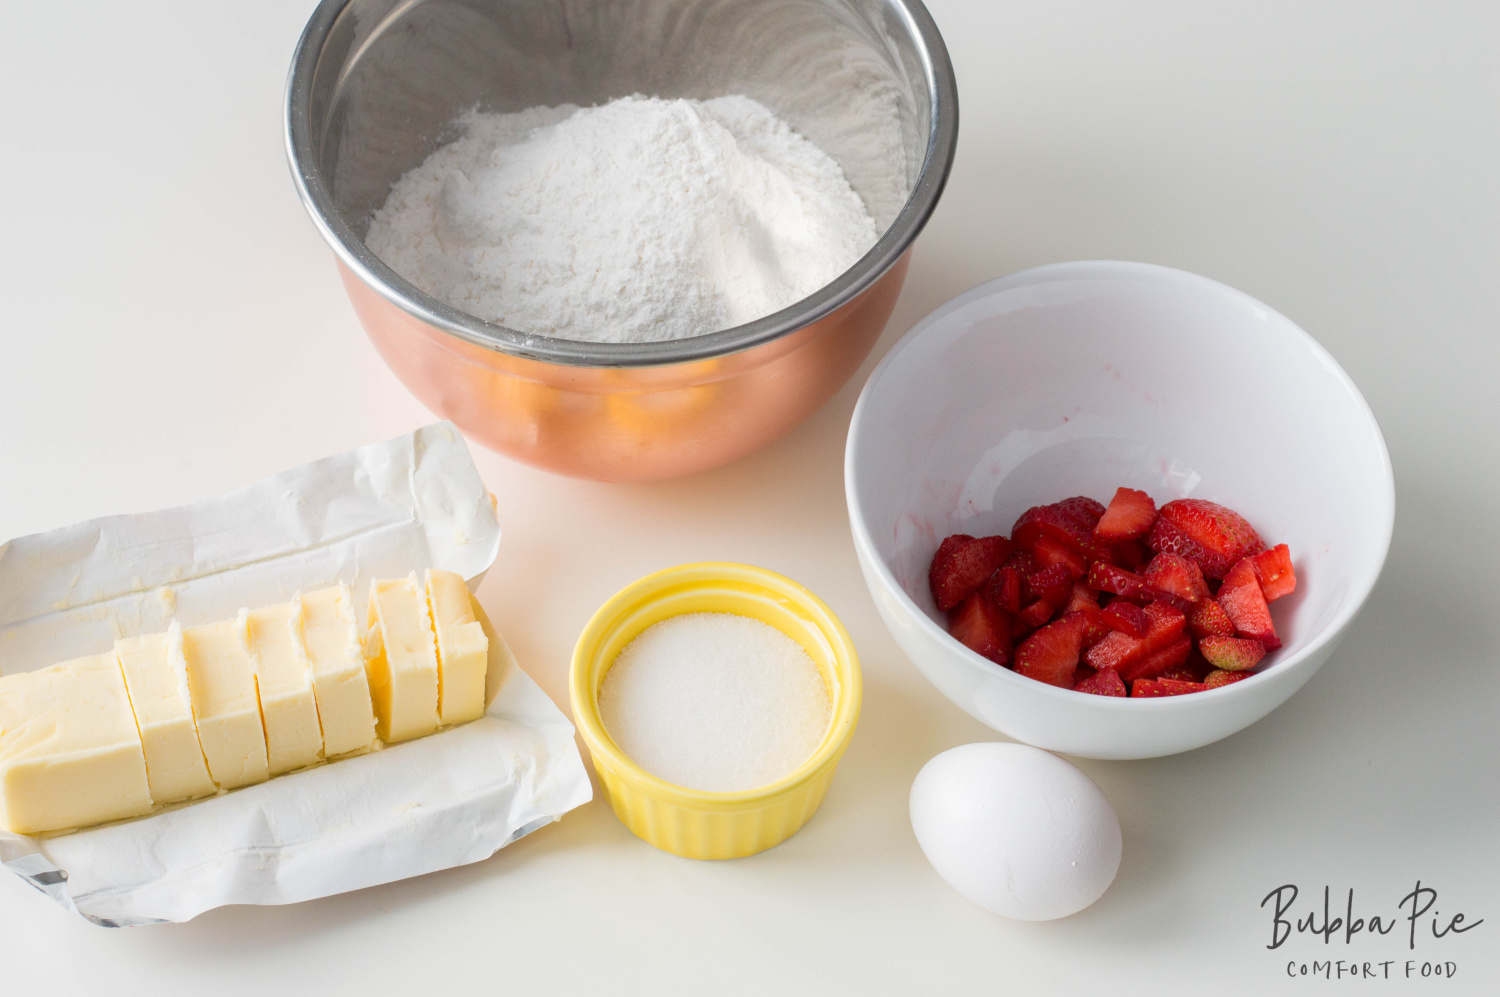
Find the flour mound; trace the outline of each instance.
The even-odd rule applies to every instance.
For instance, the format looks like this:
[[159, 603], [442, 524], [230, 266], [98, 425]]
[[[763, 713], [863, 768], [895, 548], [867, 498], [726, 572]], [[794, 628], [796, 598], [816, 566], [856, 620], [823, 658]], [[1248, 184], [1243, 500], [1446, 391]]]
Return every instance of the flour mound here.
[[875, 223], [834, 159], [748, 96], [728, 96], [705, 101], [631, 96], [594, 107], [534, 108], [510, 115], [469, 111], [458, 120], [464, 136], [438, 150], [396, 182], [384, 206], [374, 213], [365, 242], [385, 263], [424, 291], [469, 314], [524, 332], [594, 343], [664, 341], [710, 333], [758, 319], [790, 305], [835, 279], [875, 243]]

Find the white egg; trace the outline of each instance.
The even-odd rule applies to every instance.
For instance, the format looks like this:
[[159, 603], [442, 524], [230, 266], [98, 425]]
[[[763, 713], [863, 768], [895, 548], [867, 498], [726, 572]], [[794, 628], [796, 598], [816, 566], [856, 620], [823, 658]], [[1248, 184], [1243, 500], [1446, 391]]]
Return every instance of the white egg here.
[[948, 750], [931, 759], [917, 775], [910, 794], [910, 817], [918, 844], [939, 875], [962, 895], [989, 911], [1019, 920], [1047, 920], [1071, 915], [1095, 902], [1113, 882], [1121, 859], [1122, 841], [1119, 821], [1111, 805], [1094, 782], [1078, 768], [1047, 751], [1014, 743], [973, 743]]

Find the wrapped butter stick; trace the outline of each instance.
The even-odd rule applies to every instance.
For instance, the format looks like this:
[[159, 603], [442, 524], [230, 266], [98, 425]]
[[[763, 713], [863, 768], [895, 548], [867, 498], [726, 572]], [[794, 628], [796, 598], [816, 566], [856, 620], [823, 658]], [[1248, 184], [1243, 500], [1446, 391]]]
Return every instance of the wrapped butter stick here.
[[[248, 621], [250, 668], [292, 670], [281, 649], [254, 628], [303, 627], [302, 654], [319, 696], [350, 703], [343, 725], [331, 714], [321, 724], [352, 755], [164, 810], [56, 837], [0, 833], [0, 863], [95, 923], [113, 925], [185, 920], [217, 905], [293, 903], [476, 861], [592, 798], [569, 721], [516, 664], [504, 641], [470, 600], [487, 642], [484, 712], [471, 723], [374, 751], [356, 627], [359, 598], [375, 579], [452, 570], [474, 587], [496, 556], [500, 536], [492, 502], [455, 427], [441, 422], [403, 437], [306, 465], [216, 499], [155, 513], [108, 518], [0, 544], [0, 675], [35, 671], [72, 658], [130, 655], [124, 681], [158, 696], [159, 708], [141, 734], [149, 760], [158, 757], [161, 794], [184, 800], [210, 791], [209, 774], [193, 765], [181, 711], [181, 681], [214, 676], [205, 646], [183, 650], [170, 637], [190, 632], [204, 646], [213, 634], [198, 629], [239, 617], [241, 608], [286, 605], [286, 618]], [[296, 714], [288, 711], [279, 745], [289, 745], [270, 769], [302, 761], [308, 749], [295, 747]], [[291, 682], [286, 689], [287, 711], [308, 698]], [[224, 716], [235, 716], [233, 697], [225, 695]]]

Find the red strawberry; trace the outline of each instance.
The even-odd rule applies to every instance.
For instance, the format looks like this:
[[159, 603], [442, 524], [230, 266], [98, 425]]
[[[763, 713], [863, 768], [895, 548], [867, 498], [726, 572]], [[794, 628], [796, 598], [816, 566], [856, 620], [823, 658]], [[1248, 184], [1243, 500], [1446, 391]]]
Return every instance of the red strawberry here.
[[1031, 678], [1065, 688], [1071, 688], [1081, 652], [1084, 627], [1079, 619], [1073, 618], [1053, 622], [1038, 630], [1015, 650], [1016, 672]]
[[934, 558], [929, 575], [930, 586], [938, 608], [944, 610], [954, 607], [987, 580], [1000, 566], [1010, 552], [1012, 546], [1010, 541], [1001, 535], [976, 539], [959, 535], [960, 542], [950, 546], [951, 537], [944, 541]]
[[1003, 665], [1008, 662], [1012, 648], [1009, 616], [979, 591], [971, 594], [949, 614], [949, 633], [959, 641], [982, 656]]
[[1096, 673], [1091, 677], [1083, 680], [1074, 685], [1074, 691], [1104, 696], [1121, 697], [1127, 696], [1127, 689], [1117, 673], [1112, 669], [1106, 669]]
[[1135, 638], [1141, 638], [1145, 636], [1149, 625], [1149, 621], [1143, 609], [1135, 604], [1122, 600], [1115, 600], [1102, 611], [1103, 620], [1111, 629], [1119, 631]]
[[1020, 613], [1012, 615], [1010, 628], [1013, 646], [1018, 644], [1028, 637], [1034, 628], [1027, 624]]
[[1175, 595], [1159, 589], [1147, 583], [1142, 576], [1107, 563], [1097, 561], [1090, 565], [1087, 585], [1095, 590], [1110, 592], [1132, 600], [1144, 602], [1166, 602], [1183, 611], [1191, 604]]
[[1025, 626], [1034, 629], [1042, 626], [1050, 620], [1055, 612], [1054, 606], [1045, 599], [1037, 599], [1023, 608], [1018, 617]]
[[1046, 506], [1039, 506], [1029, 509], [1016, 521], [1011, 534], [1016, 544], [1030, 550], [1040, 536], [1045, 536], [1088, 556], [1096, 556], [1092, 530], [1105, 510], [1094, 500], [1079, 496]]
[[1183, 636], [1139, 658], [1121, 669], [1122, 680], [1131, 681], [1142, 678], [1154, 678], [1181, 666], [1187, 661], [1191, 648], [1191, 638]]
[[1261, 586], [1265, 599], [1269, 603], [1293, 592], [1296, 586], [1296, 578], [1288, 547], [1284, 544], [1279, 544], [1274, 547], [1255, 555], [1251, 560], [1257, 578]]
[[1197, 563], [1179, 555], [1168, 552], [1156, 554], [1142, 576], [1151, 587], [1173, 594], [1192, 604], [1210, 596], [1208, 588], [1202, 572]]
[[1003, 565], [986, 584], [985, 590], [992, 600], [1001, 608], [1012, 614], [1020, 611], [1022, 603], [1023, 576], [1017, 568]]
[[1065, 567], [1071, 579], [1075, 580], [1083, 576], [1088, 566], [1084, 557], [1074, 548], [1045, 535], [1037, 538], [1032, 548], [1032, 552], [1038, 568], [1045, 568], [1057, 565]]
[[1107, 508], [1092, 498], [1081, 496], [1076, 496], [1055, 503], [1055, 507], [1092, 531], [1105, 513]]
[[1206, 688], [1211, 689], [1234, 683], [1250, 677], [1248, 672], [1236, 672], [1220, 670], [1214, 670], [1203, 680]]
[[1085, 649], [1090, 648], [1112, 632], [1103, 619], [1102, 614], [1096, 606], [1087, 605], [1080, 609], [1065, 612], [1060, 619], [1064, 621], [1074, 619], [1081, 621], [1083, 637], [1082, 645]]
[[1193, 681], [1184, 681], [1163, 677], [1157, 680], [1158, 687], [1162, 690], [1165, 695], [1178, 695], [1205, 691], [1205, 684]]
[[1130, 663], [1143, 653], [1144, 639], [1132, 637], [1120, 631], [1112, 631], [1099, 642], [1089, 649], [1086, 655], [1088, 665], [1100, 671], [1109, 670], [1118, 670], [1121, 665]]
[[1095, 538], [1108, 541], [1134, 540], [1146, 535], [1158, 515], [1153, 501], [1145, 492], [1121, 487], [1117, 490], [1108, 507], [1094, 529]]
[[1275, 650], [1281, 646], [1251, 560], [1247, 557], [1235, 564], [1226, 576], [1218, 594], [1217, 600], [1234, 625], [1237, 634], [1257, 640], [1264, 644], [1267, 650]]
[[1200, 649], [1206, 660], [1220, 670], [1236, 672], [1249, 670], [1259, 663], [1266, 653], [1266, 649], [1259, 641], [1228, 637], [1213, 636], [1204, 638], [1200, 642]]
[[1037, 569], [1037, 565], [1029, 550], [1016, 545], [1001, 566], [1015, 569], [1023, 578]]
[[1075, 580], [1072, 587], [1071, 597], [1063, 608], [1064, 613], [1087, 608], [1098, 611], [1098, 594]]
[[1211, 578], [1223, 578], [1238, 560], [1263, 550], [1264, 544], [1249, 523], [1232, 510], [1212, 502], [1198, 499], [1181, 499], [1166, 503], [1160, 510], [1158, 518], [1147, 538], [1148, 544], [1154, 551], [1176, 553], [1197, 562], [1205, 575]]
[[1233, 623], [1220, 605], [1212, 598], [1206, 598], [1194, 604], [1188, 615], [1188, 628], [1195, 637], [1203, 638], [1213, 636], [1231, 637], [1234, 632]]
[[1049, 567], [1041, 568], [1026, 578], [1027, 587], [1035, 598], [1045, 600], [1056, 610], [1068, 602], [1072, 594], [1073, 580], [1066, 566], [1055, 564]]
[[1196, 649], [1192, 649], [1184, 663], [1162, 673], [1161, 678], [1170, 678], [1183, 681], [1202, 682], [1214, 669]]
[[1130, 698], [1151, 698], [1164, 696], [1169, 694], [1160, 689], [1158, 681], [1153, 679], [1140, 679], [1130, 684]]

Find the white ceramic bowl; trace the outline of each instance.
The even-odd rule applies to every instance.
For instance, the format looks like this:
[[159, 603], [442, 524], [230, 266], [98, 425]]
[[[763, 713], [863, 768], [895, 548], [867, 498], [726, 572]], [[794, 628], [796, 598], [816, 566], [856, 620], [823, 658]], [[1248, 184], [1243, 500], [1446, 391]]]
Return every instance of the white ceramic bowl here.
[[[853, 417], [846, 450], [846, 492], [858, 560], [879, 611], [904, 652], [947, 697], [980, 721], [1020, 741], [1077, 756], [1118, 759], [1155, 757], [1200, 747], [1243, 729], [1291, 697], [1329, 657], [1373, 587], [1387, 555], [1394, 515], [1393, 477], [1385, 442], [1367, 404], [1338, 363], [1296, 324], [1252, 298], [1209, 279], [1162, 267], [1120, 262], [1079, 262], [1040, 267], [988, 282], [952, 300], [919, 322], [887, 355], [866, 384]], [[1188, 495], [1219, 501], [1242, 513], [1269, 543], [1289, 544], [1298, 576], [1297, 592], [1271, 605], [1284, 645], [1256, 675], [1224, 688], [1172, 698], [1133, 700], [1076, 693], [1022, 677], [983, 658], [949, 637], [928, 589], [927, 570], [939, 540], [952, 533], [1007, 534], [1024, 509], [1082, 493], [1106, 502], [1120, 485], [1146, 490], [1159, 502]]]

